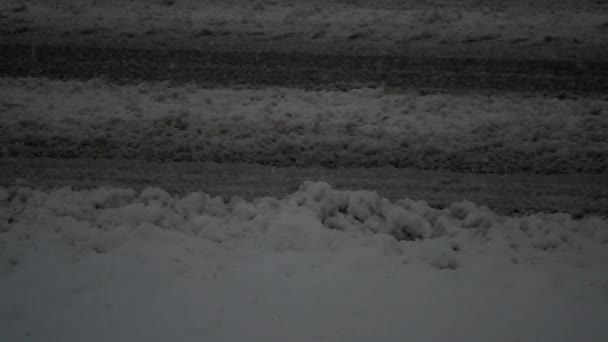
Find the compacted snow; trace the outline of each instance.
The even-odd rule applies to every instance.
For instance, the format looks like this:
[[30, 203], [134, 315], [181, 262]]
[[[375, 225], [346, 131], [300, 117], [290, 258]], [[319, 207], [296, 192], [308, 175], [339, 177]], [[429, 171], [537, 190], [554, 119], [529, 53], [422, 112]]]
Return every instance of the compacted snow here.
[[0, 5], [0, 28], [7, 41], [34, 45], [47, 43], [137, 46], [169, 48], [279, 51], [286, 52], [301, 51], [305, 45], [307, 52], [365, 54], [433, 53], [512, 58], [516, 56], [541, 56], [545, 58], [590, 56], [595, 59], [606, 53], [608, 14], [604, 2], [591, 0], [579, 1], [468, 1], [444, 1], [422, 0], [398, 1], [245, 1], [145, 0], [113, 1], [31, 0], [24, 4], [20, 1], [9, 0]]
[[608, 308], [608, 220], [591, 216], [576, 221], [566, 214], [539, 214], [516, 218], [500, 216], [471, 202], [455, 203], [442, 211], [408, 199], [391, 202], [370, 191], [336, 191], [325, 183], [308, 182], [285, 198], [260, 198], [250, 202], [236, 198], [225, 200], [196, 192], [175, 198], [157, 187], [138, 192], [128, 189], [108, 188], [74, 191], [67, 188], [47, 191], [24, 188], [0, 188], [0, 328], [3, 340], [10, 341], [377, 341], [608, 341], [606, 322]]
[[526, 94], [479, 95], [473, 94], [426, 94], [413, 91], [393, 91], [385, 89], [359, 89], [347, 91], [311, 91], [283, 88], [247, 89], [203, 89], [194, 84], [186, 85], [146, 82], [135, 85], [116, 85], [98, 79], [84, 82], [41, 79], [6, 79], [0, 79], [0, 152], [1, 156], [81, 158], [134, 158], [159, 161], [199, 161], [260, 163], [274, 165], [364, 167], [377, 166], [415, 167], [421, 169], [446, 169], [459, 172], [528, 173], [600, 173], [608, 171], [608, 101], [600, 96], [555, 98]]

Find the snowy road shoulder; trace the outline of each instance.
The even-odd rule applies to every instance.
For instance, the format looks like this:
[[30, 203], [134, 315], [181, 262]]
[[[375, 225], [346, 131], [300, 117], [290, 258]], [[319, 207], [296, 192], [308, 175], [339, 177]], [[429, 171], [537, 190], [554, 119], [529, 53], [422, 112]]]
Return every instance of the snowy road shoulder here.
[[382, 166], [411, 167], [422, 169], [444, 169], [461, 172], [523, 173], [605, 173], [608, 169], [608, 101], [600, 96], [560, 98], [521, 94], [486, 95], [422, 94], [415, 91], [394, 91], [382, 89], [359, 89], [348, 91], [309, 91], [285, 88], [245, 89], [202, 89], [195, 84], [177, 85], [160, 82], [145, 82], [121, 86], [96, 79], [87, 82], [0, 78], [0, 157], [100, 158], [131, 158], [159, 161], [189, 161], [244, 162], [286, 166], [366, 167]]
[[575, 220], [564, 214], [532, 215], [518, 218], [501, 216], [467, 201], [439, 211], [420, 201], [403, 200], [391, 202], [369, 191], [337, 191], [323, 183], [304, 183], [297, 192], [283, 198], [262, 198], [249, 202], [237, 199], [226, 201], [199, 192], [175, 197], [152, 187], [138, 193], [130, 189], [100, 188], [87, 191], [57, 190], [48, 192], [24, 188], [0, 189], [0, 294], [3, 304], [0, 310], [0, 331], [8, 340], [60, 341], [161, 340], [306, 341], [314, 340], [387, 341], [410, 338], [419, 341], [506, 341], [534, 339], [538, 341], [606, 340], [605, 318], [608, 308], [608, 221], [593, 216]]

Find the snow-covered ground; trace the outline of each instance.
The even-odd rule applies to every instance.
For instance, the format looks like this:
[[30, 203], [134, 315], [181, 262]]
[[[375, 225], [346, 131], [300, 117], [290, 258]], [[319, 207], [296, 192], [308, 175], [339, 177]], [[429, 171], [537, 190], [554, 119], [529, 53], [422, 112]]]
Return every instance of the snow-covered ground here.
[[368, 341], [580, 341], [599, 342], [608, 340], [608, 220], [591, 216], [577, 221], [563, 214], [504, 217], [469, 202], [455, 203], [443, 210], [433, 209], [424, 202], [405, 199], [393, 203], [368, 191], [338, 191], [323, 183], [304, 183], [299, 190], [283, 198], [262, 198], [249, 202], [237, 198], [227, 201], [198, 192], [176, 197], [152, 187], [139, 192], [127, 189], [99, 188], [86, 191], [63, 189], [44, 191], [26, 188], [0, 188], [0, 335], [4, 341]]
[[[605, 216], [608, 163], [608, 99], [602, 93], [552, 96], [536, 91], [471, 93], [477, 88], [467, 81], [461, 94], [378, 88], [341, 91], [242, 87], [203, 89], [200, 85], [144, 82], [136, 85], [121, 85], [104, 80], [64, 81], [35, 78], [0, 78], [0, 341], [415, 341], [608, 341], [608, 220]], [[589, 67], [608, 56], [608, 8], [605, 0], [457, 0], [448, 2], [439, 0], [204, 0], [8, 0], [0, 2], [0, 46], [12, 54], [32, 49], [24, 68], [60, 67], [54, 77], [71, 66], [59, 56], [43, 66], [39, 45], [161, 49], [170, 68], [180, 50], [277, 52], [286, 58], [308, 54], [398, 55], [449, 64], [451, 55], [464, 66], [469, 57], [493, 60], [486, 69], [471, 70], [473, 77], [488, 77], [494, 64], [528, 70], [539, 81], [527, 89], [574, 89], [563, 82], [577, 82], [594, 72]], [[530, 60], [567, 60], [581, 77], [544, 77], [552, 63], [538, 69]], [[340, 191], [323, 182], [305, 182], [296, 190], [292, 183], [306, 179], [331, 180]], [[104, 70], [106, 61], [85, 60], [78, 61]], [[579, 88], [595, 91], [601, 79]], [[505, 216], [482, 205], [487, 205], [518, 216]], [[565, 212], [549, 214], [534, 211], [544, 209]]]
[[0, 5], [0, 28], [5, 42], [32, 44], [66, 44], [160, 48], [278, 51], [284, 52], [301, 51], [321, 53], [360, 54], [447, 54], [509, 58], [519, 57], [552, 58], [599, 58], [606, 56], [608, 37], [608, 6], [602, 1], [456, 1], [442, 2], [429, 0], [364, 2], [360, 1], [212, 1], [177, 0], [139, 1], [109, 1], [31, 0], [26, 2], [9, 0]]
[[134, 158], [154, 160], [185, 160], [225, 162], [250, 162], [277, 165], [320, 166], [393, 166], [473, 172], [602, 173], [608, 171], [608, 101], [598, 96], [560, 99], [536, 95], [516, 94], [489, 95], [421, 94], [414, 91], [393, 92], [381, 89], [362, 89], [347, 91], [308, 91], [282, 88], [248, 89], [202, 89], [195, 85], [174, 85], [166, 83], [147, 83], [120, 86], [99, 80], [85, 81], [55, 81], [44, 79], [0, 79], [0, 153], [4, 156], [82, 158]]
[[[0, 341], [464, 341], [608, 341], [608, 221], [605, 212], [608, 157], [608, 99], [601, 94], [548, 96], [539, 92], [446, 94], [381, 88], [341, 91], [264, 88], [201, 89], [200, 85], [144, 82], [136, 85], [118, 85], [98, 79], [83, 81], [0, 78], [0, 172], [0, 237]], [[604, 0], [479, 1], [401, 0], [353, 1], [139, 0], [8, 0], [0, 3], [0, 45], [31, 45], [31, 63], [39, 63], [36, 46], [49, 45], [166, 49], [169, 66], [176, 49], [292, 53], [425, 56], [502, 60], [572, 60], [581, 71], [608, 56], [608, 8]], [[332, 180], [339, 188], [370, 189], [365, 191], [336, 190], [324, 182], [307, 182], [283, 196], [292, 183], [311, 178]], [[542, 78], [545, 71], [521, 64], [546, 82], [577, 82], [575, 78]], [[573, 213], [535, 213], [536, 207]], [[479, 203], [450, 201], [473, 196]], [[480, 172], [507, 173], [512, 175], [466, 175]], [[519, 216], [503, 216], [484, 205]], [[218, 198], [196, 190], [203, 188], [222, 196]], [[67, 183], [79, 189], [56, 187]], [[229, 196], [247, 193], [247, 199]], [[530, 174], [567, 173], [553, 176]]]

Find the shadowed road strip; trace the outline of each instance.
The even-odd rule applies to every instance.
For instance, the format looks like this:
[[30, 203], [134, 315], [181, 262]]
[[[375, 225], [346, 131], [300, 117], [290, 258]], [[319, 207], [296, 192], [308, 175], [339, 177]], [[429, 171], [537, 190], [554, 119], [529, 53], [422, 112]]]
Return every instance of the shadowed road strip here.
[[140, 81], [156, 81], [195, 82], [204, 86], [217, 87], [244, 85], [252, 87], [279, 86], [309, 89], [347, 89], [365, 86], [374, 87], [411, 88], [451, 91], [527, 91], [590, 93], [601, 93], [608, 89], [608, 61], [544, 61], [406, 57], [402, 56], [354, 56], [232, 52], [162, 50], [141, 50], [117, 48], [98, 49], [84, 47], [5, 45], [0, 47], [0, 77], [45, 77], [63, 79], [87, 79], [101, 77], [120, 83], [134, 83]]

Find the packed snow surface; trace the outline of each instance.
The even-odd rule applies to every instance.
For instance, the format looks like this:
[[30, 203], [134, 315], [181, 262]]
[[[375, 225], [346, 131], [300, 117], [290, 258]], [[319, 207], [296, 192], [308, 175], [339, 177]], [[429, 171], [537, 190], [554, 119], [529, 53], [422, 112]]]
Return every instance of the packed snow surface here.
[[25, 2], [9, 0], [0, 5], [0, 29], [7, 41], [36, 44], [42, 43], [114, 45], [170, 48], [280, 51], [284, 52], [301, 51], [304, 46], [309, 53], [392, 54], [419, 52], [446, 54], [450, 53], [510, 58], [515, 55], [530, 56], [534, 54], [548, 58], [567, 55], [574, 57], [606, 53], [608, 18], [605, 2], [600, 0], [568, 1], [468, 1], [436, 1], [428, 0], [394, 1], [231, 1], [160, 0], [156, 1], [32, 0]]
[[160, 82], [145, 82], [135, 85], [117, 85], [97, 79], [84, 82], [41, 79], [5, 79], [0, 80], [0, 155], [16, 157], [87, 158], [135, 158], [158, 161], [191, 161], [244, 162], [286, 166], [328, 166], [359, 167], [382, 166], [411, 167], [422, 169], [446, 169], [460, 172], [527, 173], [604, 173], [608, 171], [608, 101], [598, 96], [591, 97], [561, 98], [524, 94], [493, 95], [425, 93], [366, 88], [347, 91], [311, 91], [283, 88], [247, 89], [203, 89], [195, 84], [177, 85]]
[[537, 214], [517, 218], [501, 216], [470, 202], [459, 202], [439, 211], [423, 202], [406, 199], [391, 202], [372, 191], [337, 191], [325, 183], [306, 182], [294, 193], [283, 198], [261, 198], [248, 202], [238, 198], [224, 199], [197, 192], [175, 197], [156, 187], [137, 192], [129, 189], [109, 188], [75, 191], [67, 188], [49, 191], [14, 187], [0, 190], [0, 338], [7, 341], [363, 341], [607, 341], [608, 301], [608, 220], [594, 216], [576, 220], [565, 214]]

